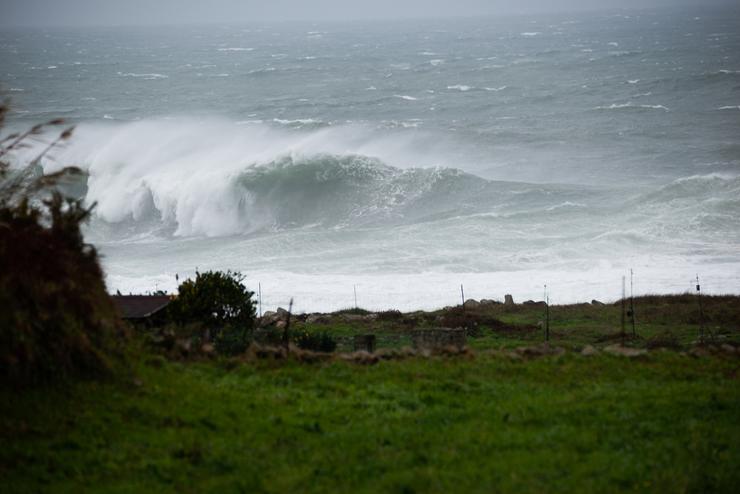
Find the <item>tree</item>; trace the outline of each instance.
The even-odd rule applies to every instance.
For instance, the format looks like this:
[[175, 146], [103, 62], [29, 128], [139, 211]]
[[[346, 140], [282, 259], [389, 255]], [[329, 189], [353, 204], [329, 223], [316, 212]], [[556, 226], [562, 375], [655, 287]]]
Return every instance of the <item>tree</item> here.
[[179, 286], [179, 296], [170, 305], [171, 314], [174, 321], [181, 324], [197, 323], [202, 325], [206, 328], [217, 331], [230, 326], [249, 330], [253, 328], [255, 317], [255, 307], [252, 297], [254, 293], [248, 290], [243, 284], [244, 276], [235, 272], [208, 271], [204, 273], [197, 273], [195, 280], [188, 279]]

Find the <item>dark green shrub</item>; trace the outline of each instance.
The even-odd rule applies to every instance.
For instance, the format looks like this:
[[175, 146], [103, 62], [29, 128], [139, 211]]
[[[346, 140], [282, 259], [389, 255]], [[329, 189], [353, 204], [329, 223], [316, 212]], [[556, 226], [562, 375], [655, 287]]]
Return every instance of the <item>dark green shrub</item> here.
[[294, 341], [297, 346], [302, 349], [307, 350], [330, 353], [336, 350], [337, 344], [336, 340], [329, 334], [327, 332], [313, 333], [303, 331], [296, 333], [293, 337]]
[[188, 279], [179, 286], [179, 295], [168, 307], [172, 320], [181, 325], [200, 324], [209, 331], [216, 342], [228, 328], [229, 335], [223, 335], [223, 342], [247, 341], [245, 336], [241, 336], [242, 332], [250, 335], [255, 323], [255, 307], [252, 299], [253, 293], [246, 288], [243, 283], [244, 276], [234, 272], [209, 271], [204, 273], [197, 273], [195, 280]]
[[240, 354], [246, 351], [252, 340], [252, 332], [245, 328], [233, 326], [229, 326], [218, 332], [214, 340], [214, 344], [216, 351], [220, 354], [228, 356], [232, 356]]
[[[35, 159], [24, 167], [12, 169], [3, 159], [17, 149], [28, 135], [40, 138], [45, 125], [58, 125], [62, 121], [53, 121], [44, 125], [36, 126], [25, 133], [0, 138], [0, 380], [17, 385], [61, 378], [74, 375], [96, 375], [109, 372], [120, 350], [121, 337], [125, 332], [106, 289], [96, 250], [83, 242], [80, 226], [89, 216], [91, 208], [85, 208], [80, 201], [65, 198], [55, 190], [55, 180], [68, 173], [76, 173], [76, 169], [66, 169], [54, 175], [43, 175], [38, 166], [40, 158], [59, 141], [71, 136], [71, 129], [67, 129]], [[7, 108], [0, 104], [0, 127]]]

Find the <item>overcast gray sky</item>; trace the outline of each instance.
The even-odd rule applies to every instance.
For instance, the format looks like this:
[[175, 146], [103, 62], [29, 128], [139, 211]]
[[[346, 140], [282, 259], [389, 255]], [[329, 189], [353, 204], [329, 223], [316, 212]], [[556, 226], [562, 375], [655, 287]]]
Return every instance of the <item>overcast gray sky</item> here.
[[95, 25], [162, 24], [204, 22], [244, 22], [262, 20], [320, 20], [465, 16], [578, 10], [608, 8], [637, 8], [678, 5], [706, 5], [737, 4], [737, 0], [155, 0], [154, 0], [0, 0], [0, 25]]

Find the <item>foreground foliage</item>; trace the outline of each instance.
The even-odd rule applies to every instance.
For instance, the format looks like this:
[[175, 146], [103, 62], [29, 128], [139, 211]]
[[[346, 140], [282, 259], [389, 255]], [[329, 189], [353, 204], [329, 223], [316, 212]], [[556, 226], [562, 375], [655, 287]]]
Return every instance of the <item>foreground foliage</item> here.
[[0, 395], [0, 472], [5, 492], [614, 492], [733, 492], [740, 480], [740, 394], [738, 361], [718, 358], [693, 358], [671, 352], [658, 352], [638, 361], [609, 356], [583, 357], [577, 355], [522, 361], [479, 355], [473, 358], [392, 360], [368, 367], [338, 362], [316, 365], [292, 363], [216, 364], [171, 364], [155, 357], [139, 367], [140, 384], [80, 383], [68, 389]]
[[[110, 371], [123, 330], [106, 290], [96, 250], [84, 243], [80, 228], [91, 212], [80, 201], [64, 198], [56, 188], [57, 181], [79, 171], [70, 167], [52, 175], [44, 175], [39, 165], [40, 159], [54, 147], [71, 136], [72, 128], [65, 129], [34, 159], [24, 166], [10, 167], [9, 157], [31, 137], [39, 139], [46, 128], [61, 125], [62, 120], [56, 120], [35, 126], [24, 133], [0, 136], [0, 308], [0, 381], [20, 385], [73, 375], [90, 375]], [[0, 130], [7, 110], [6, 104], [0, 104]]]

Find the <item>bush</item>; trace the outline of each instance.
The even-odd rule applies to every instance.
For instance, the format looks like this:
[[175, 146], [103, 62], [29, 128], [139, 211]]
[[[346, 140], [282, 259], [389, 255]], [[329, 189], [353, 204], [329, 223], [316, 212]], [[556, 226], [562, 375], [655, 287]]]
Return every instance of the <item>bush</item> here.
[[188, 279], [179, 286], [179, 295], [168, 307], [172, 320], [181, 325], [200, 324], [212, 335], [217, 346], [230, 352], [248, 344], [255, 320], [255, 306], [252, 300], [253, 292], [248, 291], [242, 282], [245, 276], [234, 272], [209, 271], [204, 273], [197, 273], [195, 280]]
[[327, 332], [311, 333], [305, 331], [294, 334], [294, 341], [299, 348], [306, 350], [329, 353], [334, 352], [337, 346], [337, 342]]
[[[124, 330], [106, 289], [96, 250], [83, 242], [80, 226], [89, 216], [91, 208], [85, 208], [80, 201], [65, 198], [55, 190], [55, 179], [66, 173], [74, 173], [76, 169], [67, 169], [55, 175], [45, 176], [39, 172], [39, 161], [43, 153], [25, 167], [12, 169], [3, 158], [19, 147], [25, 136], [40, 136], [44, 125], [34, 127], [26, 133], [0, 139], [0, 251], [0, 375], [0, 380], [16, 384], [44, 381], [72, 375], [96, 375], [110, 371]], [[66, 129], [47, 149], [71, 135], [71, 129]], [[0, 105], [0, 118], [8, 109]], [[46, 125], [58, 125], [62, 121], [52, 121]]]
[[251, 332], [245, 328], [230, 326], [217, 333], [214, 343], [215, 348], [218, 353], [229, 356], [233, 356], [243, 353], [249, 346], [252, 340]]

